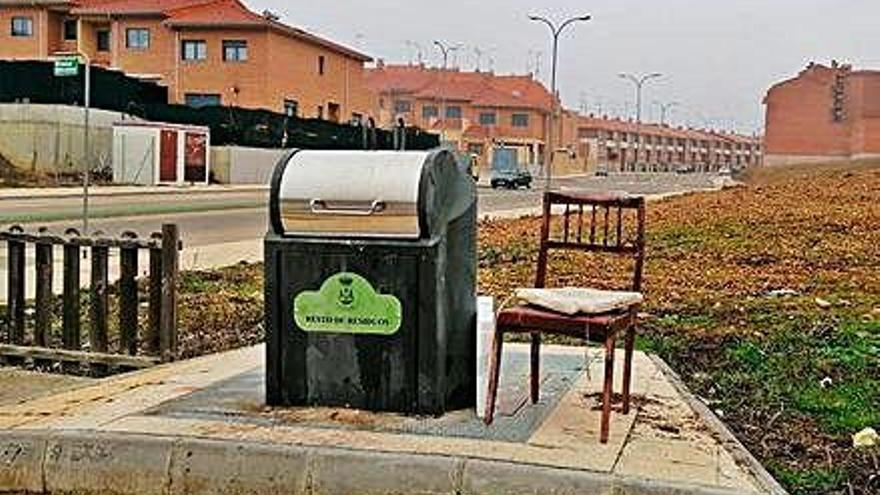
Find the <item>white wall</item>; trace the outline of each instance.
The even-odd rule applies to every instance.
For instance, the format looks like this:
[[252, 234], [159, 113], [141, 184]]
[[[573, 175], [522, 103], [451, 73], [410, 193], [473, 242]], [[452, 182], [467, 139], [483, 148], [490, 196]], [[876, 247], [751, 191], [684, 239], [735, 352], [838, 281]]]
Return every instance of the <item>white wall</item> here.
[[230, 146], [211, 146], [211, 167], [216, 181], [226, 184], [269, 184], [276, 164], [286, 150], [282, 149], [267, 149]]
[[115, 132], [115, 138], [113, 142], [113, 183], [121, 184], [153, 185], [155, 181], [156, 152], [158, 135], [158, 130], [153, 128], [126, 128], [116, 127]]
[[[60, 105], [28, 104], [0, 104], [0, 153], [15, 166], [24, 170], [48, 172], [75, 172], [82, 169], [83, 161], [83, 108]], [[112, 123], [123, 119], [123, 113], [90, 109], [90, 144], [93, 170], [110, 166], [112, 159]]]

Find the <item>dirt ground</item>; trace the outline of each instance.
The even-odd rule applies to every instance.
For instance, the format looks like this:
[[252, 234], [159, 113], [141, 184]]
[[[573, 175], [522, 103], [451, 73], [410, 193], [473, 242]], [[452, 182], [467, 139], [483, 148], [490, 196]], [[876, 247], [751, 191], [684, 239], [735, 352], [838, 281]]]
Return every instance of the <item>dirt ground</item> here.
[[[880, 494], [880, 450], [853, 448], [851, 435], [866, 427], [880, 427], [880, 168], [880, 164], [868, 162], [754, 171], [746, 178], [748, 186], [707, 194], [695, 194], [648, 205], [648, 257], [645, 269], [645, 313], [639, 346], [661, 354], [793, 494]], [[504, 301], [516, 287], [533, 284], [539, 219], [483, 223], [480, 233], [480, 289]], [[550, 257], [550, 285], [609, 285], [610, 280], [625, 281], [629, 264], [604, 261], [589, 255], [562, 254]]]

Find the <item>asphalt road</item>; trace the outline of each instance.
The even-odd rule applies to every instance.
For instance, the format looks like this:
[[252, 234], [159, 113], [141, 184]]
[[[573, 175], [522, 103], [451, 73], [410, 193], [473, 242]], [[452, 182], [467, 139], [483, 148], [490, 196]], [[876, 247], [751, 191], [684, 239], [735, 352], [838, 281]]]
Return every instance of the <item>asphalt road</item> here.
[[[177, 223], [187, 246], [191, 247], [256, 239], [263, 237], [267, 227], [266, 191], [250, 191], [244, 192], [202, 193], [194, 195], [183, 193], [152, 195], [108, 196], [93, 198], [90, 209], [97, 218], [90, 220], [90, 230], [100, 230], [109, 235], [117, 235], [127, 230], [135, 231], [143, 237], [161, 229], [162, 223]], [[568, 178], [554, 181], [553, 188], [595, 191], [622, 191], [641, 194], [668, 193], [710, 187], [713, 176], [699, 175], [646, 174], [636, 175], [627, 174], [608, 178], [590, 177]], [[77, 197], [48, 199], [36, 198], [0, 202], [0, 228], [6, 228], [13, 223], [23, 224], [29, 230], [46, 225], [51, 231], [60, 232], [69, 227], [80, 228], [81, 199]], [[494, 190], [481, 187], [479, 191], [479, 209], [481, 215], [538, 206], [541, 200], [541, 190]], [[69, 218], [61, 221], [44, 221], [61, 217]]]

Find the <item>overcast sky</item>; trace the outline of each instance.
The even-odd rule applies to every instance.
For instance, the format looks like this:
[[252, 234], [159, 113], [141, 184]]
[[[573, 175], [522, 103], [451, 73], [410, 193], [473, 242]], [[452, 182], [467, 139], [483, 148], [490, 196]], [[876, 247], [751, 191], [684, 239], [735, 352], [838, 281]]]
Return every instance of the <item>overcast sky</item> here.
[[481, 65], [486, 70], [490, 54], [497, 73], [522, 73], [535, 66], [534, 52], [541, 51], [540, 77], [549, 86], [551, 44], [548, 27], [527, 21], [529, 12], [557, 19], [585, 13], [593, 15], [591, 22], [570, 26], [561, 37], [559, 61], [558, 85], [566, 106], [615, 115], [634, 115], [634, 89], [616, 75], [621, 72], [662, 72], [664, 77], [644, 87], [643, 119], [660, 119], [656, 101], [680, 103], [668, 120], [678, 123], [723, 127], [751, 133], [762, 128], [763, 114], [761, 99], [771, 83], [793, 76], [811, 60], [827, 63], [833, 58], [851, 63], [857, 68], [880, 68], [880, 0], [543, 0], [342, 0], [328, 1], [244, 0], [254, 10], [271, 9], [286, 22], [326, 36], [396, 64], [416, 59], [415, 49], [407, 41], [421, 43], [427, 64], [441, 65], [439, 51], [431, 45], [434, 38], [465, 45], [457, 60], [462, 69], [472, 70], [476, 63], [475, 46], [486, 52]]

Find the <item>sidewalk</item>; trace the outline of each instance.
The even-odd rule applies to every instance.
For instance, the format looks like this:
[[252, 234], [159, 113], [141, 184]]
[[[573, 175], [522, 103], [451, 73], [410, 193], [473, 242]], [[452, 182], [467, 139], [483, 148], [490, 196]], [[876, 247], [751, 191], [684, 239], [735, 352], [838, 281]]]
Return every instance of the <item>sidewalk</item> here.
[[271, 409], [263, 406], [264, 348], [259, 346], [162, 366], [109, 379], [54, 395], [0, 408], [0, 452], [17, 452], [0, 463], [0, 491], [39, 493], [139, 494], [194, 493], [298, 493], [311, 494], [340, 493], [507, 494], [546, 493], [723, 495], [780, 494], [785, 493], [705, 408], [691, 407], [696, 402], [659, 359], [638, 352], [634, 362], [634, 387], [637, 409], [629, 415], [613, 414], [610, 443], [599, 444], [597, 398], [601, 385], [602, 360], [593, 356], [585, 363], [583, 348], [544, 346], [542, 400], [534, 406], [527, 402], [528, 346], [511, 344], [505, 354], [498, 416], [492, 427], [486, 427], [470, 410], [452, 412], [440, 418], [411, 417], [334, 408]]
[[[91, 197], [135, 196], [171, 194], [207, 194], [253, 192], [268, 191], [268, 185], [221, 185], [166, 186], [93, 186], [88, 190]], [[82, 187], [59, 187], [57, 188], [10, 188], [6, 189], [0, 188], [0, 201], [9, 200], [32, 199], [51, 199], [81, 197], [83, 193]]]

